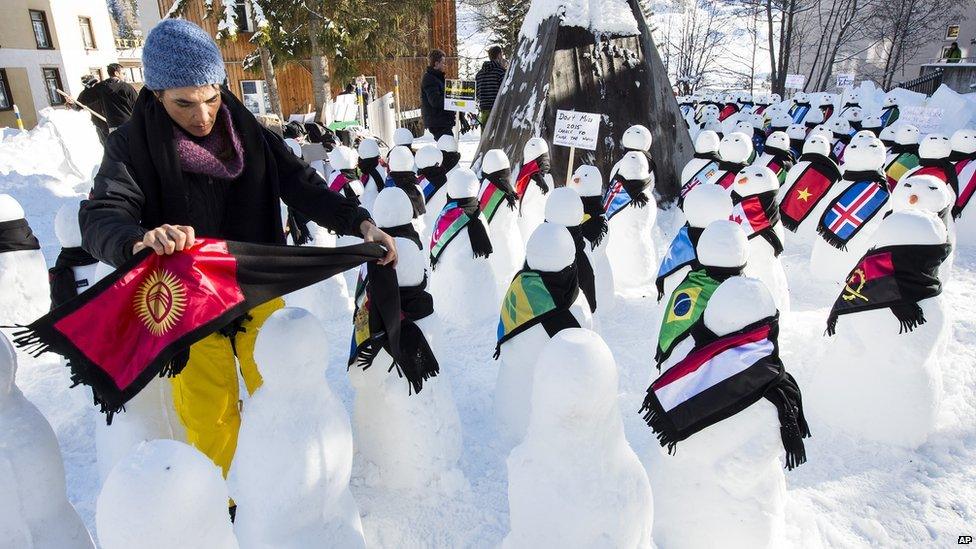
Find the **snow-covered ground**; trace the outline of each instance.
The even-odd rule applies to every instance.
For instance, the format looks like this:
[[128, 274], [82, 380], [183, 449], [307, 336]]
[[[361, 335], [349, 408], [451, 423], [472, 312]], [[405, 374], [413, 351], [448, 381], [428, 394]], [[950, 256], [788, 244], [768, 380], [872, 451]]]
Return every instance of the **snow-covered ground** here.
[[[952, 336], [943, 360], [944, 393], [938, 429], [920, 449], [911, 451], [855, 439], [816, 424], [814, 411], [807, 409], [814, 437], [806, 442], [809, 462], [788, 474], [787, 536], [781, 545], [790, 547], [915, 546], [955, 546], [958, 536], [976, 532], [976, 248], [959, 249], [954, 274], [945, 291], [953, 318]], [[471, 487], [459, 495], [401, 494], [365, 487], [358, 457], [353, 470], [352, 490], [361, 511], [367, 539], [372, 547], [495, 547], [509, 531], [506, 460], [508, 448], [495, 435], [492, 395], [499, 364], [491, 358], [494, 346], [495, 324], [464, 330], [448, 328], [440, 339], [455, 351], [446, 358], [451, 367], [442, 373], [452, 385], [463, 429], [462, 469]], [[102, 420], [84, 388], [69, 389], [68, 374], [53, 354], [34, 359], [21, 355], [18, 384], [55, 428], [65, 461], [69, 496], [92, 532], [99, 485], [94, 446], [95, 422]], [[53, 231], [54, 214], [62, 203], [82, 196], [89, 189], [81, 176], [65, 176], [64, 156], [50, 134], [30, 141], [0, 142], [0, 193], [12, 193], [22, 204], [51, 264], [58, 247]], [[652, 361], [656, 336], [643, 329], [653, 323], [655, 300], [650, 298], [620, 298], [612, 315], [602, 321], [601, 333], [613, 353], [620, 372], [619, 402], [629, 443], [646, 464], [649, 453], [657, 451], [655, 438], [637, 412], [655, 372]], [[837, 294], [807, 280], [807, 255], [788, 249], [783, 258], [791, 285], [792, 311], [782, 322], [781, 347], [784, 361], [803, 387], [815, 371], [830, 342], [823, 335], [827, 312]], [[351, 414], [353, 395], [345, 369], [346, 347], [352, 322], [341, 320], [326, 323], [331, 352], [328, 382]], [[672, 211], [660, 211], [655, 238], [659, 253], [667, 247], [673, 222]], [[61, 127], [83, 132], [83, 115], [64, 113]], [[464, 136], [460, 151], [469, 162], [477, 143], [477, 135]], [[84, 166], [81, 155], [74, 163]]]

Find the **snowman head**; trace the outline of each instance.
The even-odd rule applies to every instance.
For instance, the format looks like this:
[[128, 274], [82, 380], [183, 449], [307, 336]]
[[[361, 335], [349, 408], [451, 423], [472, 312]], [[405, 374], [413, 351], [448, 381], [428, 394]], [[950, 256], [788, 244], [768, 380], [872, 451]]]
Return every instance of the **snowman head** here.
[[708, 104], [703, 109], [703, 117], [707, 120], [718, 119], [720, 112], [720, 110], [718, 106], [712, 104]]
[[804, 143], [802, 153], [805, 154], [819, 154], [825, 156], [829, 156], [831, 149], [831, 141], [824, 136], [819, 134], [815, 134], [810, 136]]
[[749, 255], [748, 239], [738, 224], [727, 219], [714, 221], [706, 226], [699, 239], [696, 249], [697, 255], [700, 263], [705, 266], [725, 268], [737, 268], [745, 266]]
[[885, 97], [883, 104], [883, 106], [888, 107], [897, 105], [897, 99], [893, 96], [890, 95]]
[[878, 136], [882, 141], [895, 142], [896, 130], [895, 126], [888, 126], [880, 130]]
[[875, 135], [872, 131], [868, 130], [860, 130], [854, 134], [851, 139], [851, 142], [876, 139]]
[[810, 131], [809, 135], [822, 135], [830, 140], [834, 139], [833, 138], [833, 133], [827, 125], [823, 124], [818, 124]]
[[762, 129], [764, 124], [764, 119], [763, 115], [757, 114], [748, 114], [748, 120], [752, 127], [756, 129]]
[[715, 132], [718, 135], [722, 135], [724, 130], [721, 122], [717, 118], [706, 121], [703, 126], [703, 130]]
[[943, 134], [932, 133], [925, 136], [919, 143], [919, 157], [923, 159], [942, 159], [948, 157], [952, 151], [952, 146], [949, 137]]
[[369, 158], [374, 158], [379, 157], [380, 153], [379, 147], [377, 141], [372, 138], [366, 138], [360, 142], [357, 148], [359, 157], [364, 159]]
[[845, 102], [848, 103], [859, 104], [861, 97], [860, 90], [856, 88], [848, 90], [849, 91], [845, 92], [846, 98]]
[[727, 93], [724, 97], [724, 102], [727, 103], [731, 103], [735, 102], [736, 98], [736, 95], [731, 93]]
[[917, 127], [909, 124], [903, 124], [898, 127], [895, 133], [895, 142], [901, 145], [910, 145], [919, 143], [920, 139], [920, 133]]
[[568, 187], [559, 187], [550, 192], [546, 201], [545, 208], [545, 218], [548, 222], [567, 227], [574, 227], [580, 225], [583, 221], [583, 205], [579, 194], [574, 190]]
[[940, 213], [948, 207], [952, 200], [951, 194], [946, 184], [936, 177], [929, 175], [917, 175], [903, 178], [891, 193], [891, 203], [893, 211], [918, 210], [934, 213]]
[[60, 207], [55, 218], [55, 233], [62, 248], [73, 248], [80, 247], [82, 243], [81, 233], [78, 216], [80, 204], [76, 201], [72, 201]]
[[580, 328], [569, 328], [559, 332], [543, 346], [536, 367], [531, 399], [532, 405], [527, 438], [533, 437], [536, 433], [550, 437], [557, 436], [577, 441], [581, 433], [604, 432], [607, 428], [607, 419], [615, 406], [618, 389], [618, 374], [612, 353], [601, 337], [591, 330]]
[[353, 169], [357, 167], [358, 159], [358, 155], [352, 148], [342, 145], [334, 148], [328, 155], [329, 164], [336, 170]]
[[456, 140], [451, 134], [446, 134], [437, 139], [437, 148], [444, 152], [458, 152], [458, 145]]
[[765, 165], [754, 164], [745, 167], [736, 175], [732, 189], [740, 196], [744, 197], [759, 194], [764, 192], [773, 191], [779, 188], [779, 181], [776, 175]]
[[621, 139], [621, 143], [623, 147], [629, 150], [642, 151], [649, 151], [652, 144], [652, 136], [650, 131], [644, 125], [634, 125], [626, 129]]
[[697, 134], [695, 141], [695, 152], [701, 154], [705, 154], [717, 152], [719, 148], [720, 139], [717, 133], [711, 130], [703, 130]]
[[414, 158], [412, 153], [408, 147], [401, 145], [394, 147], [390, 152], [388, 160], [389, 166], [391, 172], [405, 172], [412, 171], [414, 166]]
[[773, 131], [767, 138], [765, 142], [766, 147], [770, 147], [782, 150], [789, 150], [790, 138], [787, 132], [781, 131]]
[[844, 111], [843, 115], [845, 119], [849, 122], [862, 122], [864, 118], [863, 110], [859, 107], [851, 107]]
[[950, 142], [953, 150], [965, 154], [971, 154], [976, 152], [976, 130], [968, 129], [960, 129], [953, 133], [950, 139]]
[[395, 130], [393, 134], [393, 142], [394, 146], [403, 146], [410, 147], [414, 141], [414, 137], [412, 133], [408, 128], [400, 127]]
[[719, 148], [719, 154], [722, 160], [728, 162], [743, 163], [747, 162], [753, 151], [751, 138], [747, 135], [740, 132], [733, 132], [722, 139]]
[[591, 165], [581, 165], [574, 173], [573, 177], [568, 186], [576, 190], [581, 197], [602, 196], [603, 192], [603, 179], [598, 167]]
[[749, 121], [745, 120], [741, 120], [735, 123], [734, 127], [730, 133], [734, 132], [738, 132], [742, 133], [746, 135], [752, 135], [754, 131], [754, 127]]
[[625, 154], [619, 163], [617, 173], [627, 180], [644, 180], [650, 177], [649, 167], [647, 158], [642, 152], [632, 151]]
[[480, 188], [480, 183], [476, 174], [471, 170], [467, 168], [457, 168], [451, 172], [448, 176], [446, 185], [447, 193], [451, 198], [458, 199], [469, 198], [477, 196]]
[[530, 162], [549, 152], [549, 147], [547, 142], [540, 137], [533, 137], [527, 141], [523, 148], [523, 164]]
[[801, 124], [792, 124], [786, 128], [786, 132], [788, 136], [792, 140], [794, 139], [803, 140], [807, 137], [807, 130], [805, 126]]
[[879, 139], [853, 142], [846, 147], [844, 153], [844, 167], [845, 171], [859, 171], [880, 170], [884, 164], [886, 153], [886, 149]]
[[552, 223], [542, 223], [532, 233], [526, 244], [526, 262], [529, 268], [545, 272], [557, 272], [563, 270], [575, 261], [575, 242], [566, 227]]
[[[257, 336], [254, 351], [254, 357], [261, 370], [263, 381], [263, 388], [270, 388], [274, 390], [308, 388], [320, 383], [328, 364], [329, 348], [327, 335], [319, 320], [307, 310], [295, 307], [285, 307], [274, 312], [263, 324]], [[381, 194], [385, 194], [393, 189], [386, 189]]]
[[8, 194], [0, 194], [0, 222], [17, 220], [25, 218], [25, 212], [17, 200]]
[[509, 159], [503, 150], [499, 149], [491, 149], [485, 153], [481, 168], [483, 174], [489, 174], [504, 170], [511, 170], [511, 164]]
[[882, 127], [883, 123], [880, 117], [872, 115], [864, 117], [862, 124], [862, 128], [869, 129], [877, 130]]
[[829, 126], [831, 131], [835, 137], [845, 136], [850, 134], [851, 129], [849, 121], [847, 119], [839, 117], [835, 117], [831, 122]]
[[784, 129], [793, 123], [793, 119], [787, 113], [779, 112], [774, 115], [771, 120], [771, 127], [778, 129]]
[[285, 138], [284, 141], [294, 155], [299, 158], [302, 158], [302, 150], [301, 146], [295, 139], [291, 138]]
[[874, 247], [880, 247], [894, 245], [939, 245], [947, 242], [948, 234], [946, 227], [942, 220], [933, 213], [917, 209], [910, 209], [894, 212], [884, 219], [883, 219], [874, 235]]
[[372, 209], [372, 214], [377, 226], [381, 228], [395, 227], [410, 223], [413, 217], [413, 208], [409, 198], [403, 190], [398, 187], [390, 187], [385, 189], [377, 195], [374, 205]]
[[685, 196], [682, 208], [690, 227], [705, 228], [714, 221], [723, 220], [728, 220], [733, 208], [731, 197], [720, 185], [705, 184], [696, 186]]
[[427, 145], [419, 149], [416, 154], [415, 162], [418, 169], [423, 169], [442, 165], [443, 161], [443, 152], [435, 146], [431, 145]]
[[804, 92], [797, 92], [794, 97], [794, 101], [797, 103], [807, 103], [811, 100], [808, 94]]
[[745, 92], [741, 92], [738, 97], [738, 101], [741, 103], [752, 103], [753, 101], [753, 96], [749, 93]]
[[774, 93], [769, 96], [769, 101], [772, 103], [780, 103], [782, 100], [781, 95], [777, 93]]
[[17, 368], [17, 361], [15, 352], [12, 345], [4, 334], [0, 332], [0, 404], [4, 401], [6, 396], [13, 392]]
[[822, 124], [824, 121], [824, 114], [822, 110], [817, 109], [813, 110], [812, 108], [804, 118], [804, 124]]
[[759, 279], [742, 276], [733, 276], [722, 282], [712, 295], [703, 315], [705, 326], [714, 333], [720, 336], [735, 332], [759, 320], [775, 315], [777, 309], [771, 293], [766, 285]]

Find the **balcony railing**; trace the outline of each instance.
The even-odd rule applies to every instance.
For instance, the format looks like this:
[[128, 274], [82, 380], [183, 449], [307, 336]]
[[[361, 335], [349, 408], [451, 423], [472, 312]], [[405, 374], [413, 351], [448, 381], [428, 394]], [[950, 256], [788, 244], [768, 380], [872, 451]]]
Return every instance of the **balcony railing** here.
[[936, 69], [935, 71], [918, 77], [914, 79], [895, 84], [892, 88], [901, 88], [920, 93], [931, 95], [938, 89], [942, 82], [943, 74], [943, 69]]

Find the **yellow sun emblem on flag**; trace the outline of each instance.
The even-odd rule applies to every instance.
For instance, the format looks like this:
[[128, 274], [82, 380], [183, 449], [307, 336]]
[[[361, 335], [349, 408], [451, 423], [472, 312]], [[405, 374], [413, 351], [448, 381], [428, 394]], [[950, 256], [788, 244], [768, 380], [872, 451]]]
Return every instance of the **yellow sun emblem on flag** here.
[[140, 285], [135, 295], [134, 304], [136, 312], [139, 318], [150, 332], [157, 337], [161, 336], [170, 330], [182, 316], [186, 305], [186, 291], [184, 285], [175, 275], [164, 269], [156, 269]]
[[809, 201], [808, 200], [811, 195], [807, 187], [803, 189], [798, 190], [798, 199], [805, 201]]

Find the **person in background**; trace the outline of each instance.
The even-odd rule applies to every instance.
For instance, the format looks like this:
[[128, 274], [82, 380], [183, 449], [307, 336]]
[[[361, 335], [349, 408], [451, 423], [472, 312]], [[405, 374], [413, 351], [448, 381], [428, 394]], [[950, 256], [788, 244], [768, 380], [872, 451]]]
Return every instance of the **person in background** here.
[[[98, 91], [97, 86], [99, 82], [95, 76], [90, 74], [86, 74], [81, 79], [84, 87], [83, 91], [78, 95], [76, 101], [69, 100], [68, 104], [75, 110], [81, 110], [83, 105], [92, 111], [104, 117], [104, 111]], [[105, 146], [108, 133], [108, 126], [106, 121], [92, 114], [91, 119], [102, 145]]]
[[104, 110], [104, 114], [110, 133], [127, 121], [132, 115], [138, 95], [134, 87], [124, 80], [123, 67], [116, 62], [107, 66], [109, 77], [97, 85], [97, 90]]
[[485, 125], [496, 100], [501, 84], [506, 72], [508, 63], [504, 56], [502, 48], [496, 45], [491, 47], [488, 51], [489, 58], [476, 75], [476, 90], [480, 113], [478, 118], [482, 127]]
[[947, 63], [959, 63], [961, 59], [962, 55], [961, 49], [959, 47], [957, 42], [952, 42], [949, 48], [946, 50], [945, 57]]
[[442, 50], [434, 49], [428, 53], [428, 67], [421, 81], [421, 113], [425, 127], [430, 131], [435, 140], [444, 135], [451, 134], [455, 121], [455, 116], [453, 112], [447, 111], [444, 107], [446, 77], [445, 73], [446, 61], [446, 55]]

